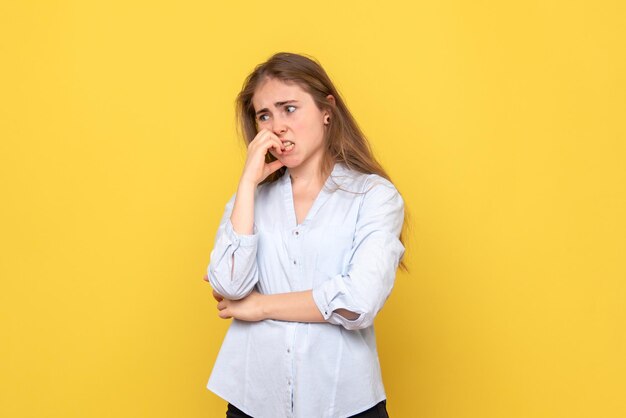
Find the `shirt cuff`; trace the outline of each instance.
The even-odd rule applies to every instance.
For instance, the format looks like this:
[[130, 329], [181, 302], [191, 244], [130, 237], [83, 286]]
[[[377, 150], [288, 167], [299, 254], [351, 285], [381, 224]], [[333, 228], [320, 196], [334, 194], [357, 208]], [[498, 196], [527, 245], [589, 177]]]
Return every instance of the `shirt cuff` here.
[[[342, 274], [338, 274], [330, 280], [326, 281], [318, 287], [312, 289], [312, 295], [315, 303], [325, 320], [330, 323], [343, 326], [348, 329], [357, 329], [365, 319], [365, 313], [360, 311], [353, 302], [346, 289], [344, 280]], [[338, 309], [345, 309], [360, 315], [352, 321], [333, 311]]]

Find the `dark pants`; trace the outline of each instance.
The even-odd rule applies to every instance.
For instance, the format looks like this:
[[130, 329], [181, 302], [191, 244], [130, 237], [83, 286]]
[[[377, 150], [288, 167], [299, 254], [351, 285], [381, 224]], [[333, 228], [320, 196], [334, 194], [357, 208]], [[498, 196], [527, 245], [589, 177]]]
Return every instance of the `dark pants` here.
[[[371, 408], [348, 418], [389, 418], [386, 408], [386, 400], [384, 400]], [[226, 418], [253, 418], [248, 415], [244, 413], [230, 403], [229, 402], [226, 414]]]

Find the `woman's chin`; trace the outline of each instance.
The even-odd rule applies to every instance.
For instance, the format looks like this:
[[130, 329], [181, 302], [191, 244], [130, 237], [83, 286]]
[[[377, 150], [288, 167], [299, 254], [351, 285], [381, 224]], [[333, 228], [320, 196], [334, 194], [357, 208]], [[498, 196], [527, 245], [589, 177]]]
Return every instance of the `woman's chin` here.
[[301, 163], [298, 159], [292, 158], [289, 156], [281, 156], [277, 159], [282, 162], [284, 166], [288, 168], [292, 168], [297, 166]]

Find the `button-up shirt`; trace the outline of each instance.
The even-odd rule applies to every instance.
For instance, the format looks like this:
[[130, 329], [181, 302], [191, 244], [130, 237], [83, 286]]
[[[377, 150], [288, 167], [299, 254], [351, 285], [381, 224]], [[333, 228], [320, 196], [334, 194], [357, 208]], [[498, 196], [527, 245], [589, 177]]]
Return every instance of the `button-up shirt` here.
[[[392, 182], [376, 174], [363, 174], [350, 169], [344, 163], [336, 163], [303, 222], [297, 224], [289, 168], [276, 182], [260, 184], [255, 190], [253, 234], [240, 234], [234, 231], [230, 218], [236, 194], [227, 203], [217, 232], [207, 271], [210, 283], [217, 292], [229, 299], [242, 299], [255, 288], [262, 294], [272, 294], [312, 290], [313, 299], [326, 321], [322, 323], [289, 322], [270, 319], [254, 322], [232, 319], [206, 387], [250, 416], [257, 418], [304, 417], [347, 417], [368, 409], [386, 398], [377, 353], [373, 321], [392, 290], [397, 268], [405, 249], [399, 238], [404, 216], [404, 201]], [[343, 308], [359, 315], [357, 319], [349, 320], [334, 311]]]

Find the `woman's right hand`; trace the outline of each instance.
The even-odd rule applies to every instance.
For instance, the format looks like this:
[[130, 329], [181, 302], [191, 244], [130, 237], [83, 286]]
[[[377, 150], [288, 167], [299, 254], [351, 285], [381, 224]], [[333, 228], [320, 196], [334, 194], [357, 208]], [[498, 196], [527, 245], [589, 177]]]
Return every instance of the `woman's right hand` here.
[[237, 190], [235, 199], [231, 215], [231, 220], [234, 231], [240, 234], [253, 234], [254, 230], [254, 206], [255, 190], [258, 184], [262, 182], [265, 178], [283, 166], [284, 165], [279, 159], [270, 163], [265, 163], [265, 157], [268, 151], [273, 150], [272, 154], [276, 157], [283, 153], [282, 147], [282, 143], [276, 135], [271, 131], [263, 128], [248, 145], [247, 150], [247, 157]]
[[278, 137], [271, 131], [267, 129], [262, 129], [248, 145], [247, 150], [247, 156], [241, 179], [241, 180], [257, 185], [263, 181], [268, 176], [280, 168], [284, 165], [279, 159], [270, 163], [265, 163], [265, 157], [268, 151], [274, 149], [276, 154], [280, 155], [283, 152], [282, 143]]

